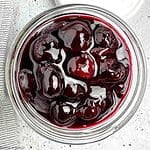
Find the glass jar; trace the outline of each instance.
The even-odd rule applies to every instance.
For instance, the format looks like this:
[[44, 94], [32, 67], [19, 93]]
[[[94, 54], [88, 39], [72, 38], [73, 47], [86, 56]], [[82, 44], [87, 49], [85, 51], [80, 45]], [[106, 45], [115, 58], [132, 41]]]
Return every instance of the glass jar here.
[[[54, 8], [44, 12], [39, 15], [29, 22], [20, 33], [17, 37], [12, 45], [11, 49], [9, 50], [7, 59], [6, 63], [5, 74], [5, 80], [8, 93], [9, 96], [16, 112], [36, 131], [47, 138], [58, 142], [72, 144], [80, 144], [89, 143], [104, 139], [118, 130], [124, 125], [126, 124], [136, 111], [143, 97], [145, 91], [147, 78], [145, 56], [144, 58], [143, 50], [140, 43], [137, 38], [127, 24], [118, 17], [110, 12], [104, 9], [98, 7], [87, 5], [79, 5], [76, 4], [72, 5], [66, 5]], [[121, 104], [115, 115], [98, 125], [83, 129], [66, 129], [56, 126], [52, 124], [37, 113], [26, 101], [22, 101], [17, 89], [16, 84], [16, 73], [15, 71], [17, 67], [17, 61], [20, 49], [27, 38], [31, 32], [39, 26], [47, 21], [63, 15], [67, 15], [68, 14], [82, 14], [91, 15], [100, 18], [104, 20], [114, 27], [123, 38], [126, 42], [130, 51], [132, 60], [132, 73], [133, 73], [131, 82], [130, 89], [126, 98]]]

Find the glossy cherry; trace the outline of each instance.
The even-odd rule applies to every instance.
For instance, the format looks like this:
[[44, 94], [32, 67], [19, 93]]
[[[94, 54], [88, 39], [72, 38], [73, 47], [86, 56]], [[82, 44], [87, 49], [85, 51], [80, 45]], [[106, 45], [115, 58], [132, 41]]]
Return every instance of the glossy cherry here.
[[18, 78], [20, 86], [21, 89], [24, 94], [28, 99], [33, 97], [34, 94], [35, 96], [35, 91], [34, 91], [36, 88], [35, 78], [34, 77], [32, 71], [31, 71], [27, 69], [22, 69], [19, 73]]
[[76, 116], [74, 114], [75, 111], [73, 107], [70, 105], [64, 102], [61, 102], [59, 99], [57, 102], [55, 101], [51, 103], [49, 115], [52, 120], [56, 125], [63, 126], [70, 126], [74, 123]]
[[48, 102], [50, 100], [48, 100], [42, 96], [41, 96], [38, 94], [37, 94], [34, 99], [30, 102], [33, 107], [39, 112], [45, 114], [49, 114], [49, 112], [50, 106]]
[[85, 95], [86, 94], [86, 90], [85, 87], [84, 87], [81, 85], [77, 83], [71, 82], [70, 83], [69, 82], [64, 90], [64, 91], [63, 95], [68, 98], [69, 98], [70, 101], [80, 101], [84, 94]]
[[88, 24], [83, 21], [76, 20], [74, 21], [73, 21], [67, 24], [62, 28], [60, 29], [58, 34], [61, 40], [63, 40], [64, 44], [65, 47], [70, 49], [71, 51], [75, 52], [84, 51], [88, 49], [91, 44], [92, 34], [91, 30], [88, 25]]
[[63, 92], [64, 85], [64, 81], [63, 77], [59, 68], [53, 65], [45, 64], [45, 66], [39, 66], [37, 74], [37, 78], [39, 82], [40, 86], [38, 87], [40, 87], [39, 91], [41, 94], [42, 95], [48, 98], [50, 98], [58, 96]]
[[84, 53], [79, 56], [74, 57], [70, 59], [67, 66], [67, 70], [69, 75], [74, 77], [76, 78], [85, 79], [89, 79], [93, 77], [95, 72], [95, 66], [93, 58], [87, 53]]
[[117, 48], [118, 46], [118, 42], [112, 30], [105, 26], [99, 25], [98, 25], [94, 33], [94, 36], [96, 44], [98, 44], [100, 47], [105, 48]]
[[96, 99], [87, 98], [83, 104], [81, 104], [77, 110], [77, 116], [81, 119], [85, 121], [92, 121], [98, 117], [101, 113], [101, 108], [99, 104], [98, 105], [99, 101], [100, 100]]
[[32, 59], [37, 62], [44, 61], [50, 61], [51, 63], [56, 62], [54, 63], [59, 63], [61, 60], [61, 56], [60, 52], [61, 52], [58, 42], [57, 38], [52, 35], [47, 34], [43, 34], [45, 35], [39, 37], [32, 43], [30, 51], [31, 53], [30, 55], [31, 59]]
[[121, 63], [115, 63], [110, 59], [108, 60], [107, 60], [101, 63], [102, 68], [101, 66], [99, 73], [100, 77], [102, 80], [102, 82], [107, 83], [121, 83], [125, 81], [123, 80], [126, 80], [128, 72], [128, 68], [127, 68]]

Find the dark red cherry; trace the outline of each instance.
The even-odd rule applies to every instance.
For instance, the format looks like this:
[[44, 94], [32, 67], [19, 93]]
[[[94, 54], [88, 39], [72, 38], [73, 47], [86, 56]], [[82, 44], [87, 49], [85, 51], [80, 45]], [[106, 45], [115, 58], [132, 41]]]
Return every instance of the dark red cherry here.
[[99, 62], [98, 67], [99, 65], [99, 75], [101, 75], [103, 73], [108, 71], [108, 72], [112, 70], [110, 69], [112, 69], [116, 66], [117, 62], [116, 59], [111, 58], [107, 58], [106, 56], [106, 58], [100, 61]]
[[[115, 73], [115, 67], [113, 67], [117, 64], [118, 64], [116, 57], [116, 55], [115, 54], [111, 52], [109, 48], [104, 49], [100, 48], [95, 48], [97, 49], [92, 49], [92, 51], [91, 52], [95, 59], [96, 60], [98, 73], [96, 77], [92, 78], [90, 81], [90, 83], [95, 85], [99, 84], [100, 85], [104, 85], [105, 83], [110, 83], [109, 82], [109, 79], [108, 82], [107, 82], [107, 78], [110, 78], [111, 73], [109, 75], [109, 71], [110, 72], [112, 72], [113, 68]], [[114, 80], [112, 80], [113, 76], [110, 80], [112, 84]]]
[[90, 51], [90, 52], [94, 57], [97, 63], [98, 69], [100, 74], [104, 71], [111, 67], [114, 63], [117, 63], [117, 60], [115, 50], [110, 48], [103, 48], [97, 47], [99, 48], [95, 48]]
[[[103, 114], [106, 110], [106, 109], [110, 108], [108, 107], [112, 105], [107, 106], [109, 105], [107, 105], [108, 101], [108, 98], [107, 98], [103, 100], [102, 101], [100, 104], [101, 109], [102, 113], [100, 114]], [[106, 103], [106, 101], [107, 101], [107, 102]]]
[[128, 68], [126, 68], [123, 64], [118, 62], [119, 63], [114, 63], [112, 59], [107, 59], [106, 61], [102, 62], [101, 61], [100, 68], [100, 72], [99, 70], [100, 77], [104, 83], [120, 83], [124, 82], [127, 78], [128, 74]]
[[105, 112], [109, 112], [113, 107], [116, 103], [116, 98], [114, 96], [113, 92], [112, 92], [107, 89], [106, 93], [106, 97], [103, 99], [99, 98], [98, 103], [97, 101], [96, 106], [99, 106], [101, 109], [101, 113], [98, 117], [97, 119], [99, 120], [101, 118], [107, 113]]
[[86, 91], [85, 87], [84, 87], [78, 83], [71, 82], [69, 83], [68, 83], [64, 90], [64, 91], [63, 95], [68, 98], [69, 98], [70, 101], [80, 101], [83, 96], [84, 98], [85, 93], [86, 95]]
[[63, 40], [64, 44], [65, 47], [70, 49], [71, 50], [76, 52], [80, 51], [84, 51], [88, 49], [86, 48], [89, 48], [91, 44], [92, 34], [91, 30], [87, 24], [88, 23], [86, 23], [82, 21], [76, 20], [77, 21], [73, 21], [67, 24], [62, 28], [60, 29], [58, 34], [61, 40]]
[[97, 47], [99, 48], [94, 48], [90, 50], [90, 52], [94, 57], [94, 58], [98, 59], [102, 59], [101, 58], [103, 51], [107, 50], [109, 48], [105, 48]]
[[49, 114], [49, 109], [50, 105], [48, 103], [47, 99], [43, 97], [38, 94], [37, 94], [33, 101], [31, 101], [31, 104], [38, 112], [46, 114]]
[[111, 48], [105, 48], [97, 47], [99, 48], [95, 48], [91, 49], [90, 53], [92, 54], [97, 62], [102, 61], [107, 58], [116, 59], [116, 50]]
[[101, 108], [99, 104], [98, 106], [99, 101], [100, 100], [96, 99], [87, 98], [85, 101], [85, 103], [80, 105], [76, 112], [78, 117], [83, 120], [86, 121], [92, 121], [96, 119], [101, 113]]
[[50, 117], [51, 121], [53, 121], [56, 125], [63, 126], [67, 126], [67, 127], [72, 125], [75, 121], [76, 117], [74, 114], [75, 113], [75, 109], [71, 105], [64, 102], [61, 102], [61, 100], [59, 100], [56, 102], [57, 101], [52, 102], [50, 109]]
[[67, 65], [67, 70], [69, 75], [76, 78], [83, 79], [89, 79], [93, 77], [95, 72], [95, 64], [93, 59], [89, 54], [85, 53], [84, 53], [82, 54], [80, 55], [82, 56], [77, 56], [70, 59]]
[[59, 63], [61, 61], [61, 57], [59, 43], [58, 41], [53, 35], [49, 34], [45, 34], [45, 35], [38, 37], [32, 44], [30, 51], [30, 55], [31, 59], [32, 59], [37, 62], [44, 61], [45, 61], [45, 60], [53, 63], [54, 62]]
[[118, 98], [120, 98], [125, 94], [126, 88], [124, 85], [125, 84], [119, 84], [114, 86], [114, 90]]
[[58, 96], [63, 92], [64, 84], [64, 80], [61, 72], [59, 68], [53, 65], [46, 64], [48, 65], [46, 66], [47, 65], [43, 66], [40, 67], [39, 65], [37, 77], [40, 85], [41, 90], [40, 88], [40, 91], [41, 95], [45, 96], [46, 97], [50, 98]]
[[23, 92], [27, 98], [32, 98], [34, 96], [36, 88], [36, 85], [34, 77], [32, 71], [31, 71], [27, 69], [22, 69], [19, 73], [18, 79], [19, 81], [20, 87]]
[[107, 112], [108, 111], [112, 108], [113, 104], [114, 106], [116, 102], [116, 98], [114, 96], [113, 92], [108, 90], [107, 91], [106, 97], [101, 103], [101, 108], [103, 113]]
[[95, 31], [94, 34], [94, 36], [96, 44], [98, 44], [100, 47], [105, 48], [117, 48], [118, 46], [118, 42], [112, 30], [104, 26], [98, 26]]

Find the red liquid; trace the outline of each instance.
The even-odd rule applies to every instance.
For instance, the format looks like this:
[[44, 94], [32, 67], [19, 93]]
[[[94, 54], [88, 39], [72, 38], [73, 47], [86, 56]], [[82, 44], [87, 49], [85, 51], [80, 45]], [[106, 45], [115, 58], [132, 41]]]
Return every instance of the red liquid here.
[[37, 110], [38, 113], [54, 124], [62, 127], [75, 128], [80, 128], [89, 127], [100, 123], [108, 119], [114, 114], [128, 92], [131, 74], [131, 63], [130, 54], [126, 44], [121, 36], [111, 26], [100, 19], [92, 16], [80, 15], [69, 15], [64, 17], [64, 16], [48, 22], [40, 26], [28, 37], [21, 50], [18, 63], [19, 68], [17, 72], [17, 77], [20, 95]]

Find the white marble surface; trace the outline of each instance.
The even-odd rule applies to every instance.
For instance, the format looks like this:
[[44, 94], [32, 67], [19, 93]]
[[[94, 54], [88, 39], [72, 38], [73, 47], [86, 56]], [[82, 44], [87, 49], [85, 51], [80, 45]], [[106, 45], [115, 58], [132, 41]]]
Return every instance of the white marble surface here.
[[[81, 145], [80, 146], [60, 144], [49, 140], [39, 135], [34, 131], [18, 116], [18, 129], [19, 137], [18, 137], [20, 149], [29, 150], [29, 149], [34, 150], [101, 150], [141, 150], [150, 150], [150, 91], [150, 81], [148, 78], [148, 83], [147, 90], [144, 97], [142, 102], [138, 110], [134, 116], [123, 128], [113, 135], [106, 139], [102, 141], [91, 144]], [[13, 10], [13, 17], [10, 36], [9, 45], [20, 30], [30, 19], [38, 14], [43, 11], [52, 7], [51, 0], [12, 0]], [[136, 13], [131, 17], [125, 17], [123, 18], [130, 26], [136, 33], [140, 40], [143, 46], [145, 53], [148, 66], [148, 74], [150, 74], [150, 6], [150, 0], [144, 0]]]

